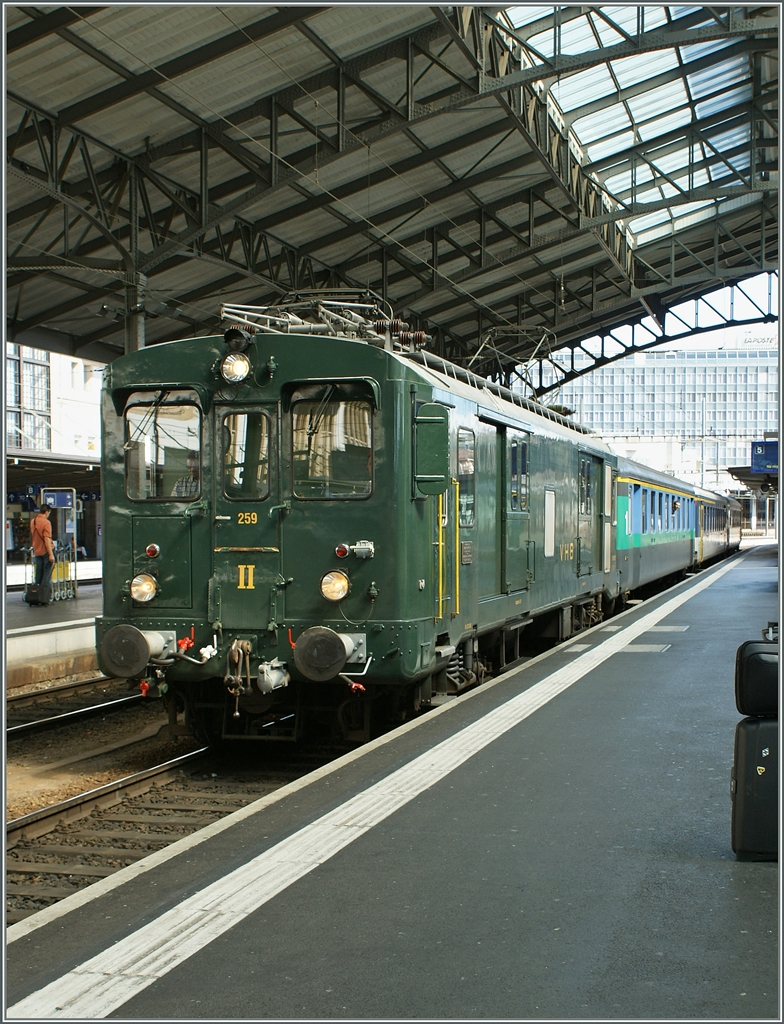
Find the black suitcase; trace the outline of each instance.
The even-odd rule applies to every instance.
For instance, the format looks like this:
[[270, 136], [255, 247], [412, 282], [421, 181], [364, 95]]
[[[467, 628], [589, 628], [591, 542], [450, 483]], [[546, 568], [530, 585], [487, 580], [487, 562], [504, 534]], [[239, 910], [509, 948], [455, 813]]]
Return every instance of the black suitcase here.
[[735, 733], [735, 748], [731, 784], [732, 809], [731, 826], [731, 844], [739, 860], [778, 860], [778, 719], [747, 717], [738, 722]]
[[45, 584], [41, 585], [35, 584], [28, 584], [25, 589], [23, 600], [30, 605], [45, 606], [50, 604], [51, 598], [51, 584]]
[[735, 668], [735, 695], [737, 710], [744, 715], [778, 716], [778, 644], [762, 641], [746, 641], [737, 649]]

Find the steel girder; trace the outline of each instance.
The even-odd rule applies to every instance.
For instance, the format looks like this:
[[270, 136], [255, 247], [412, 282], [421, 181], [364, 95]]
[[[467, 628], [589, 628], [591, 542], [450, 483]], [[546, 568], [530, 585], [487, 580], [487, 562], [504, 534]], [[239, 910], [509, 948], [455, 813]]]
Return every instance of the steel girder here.
[[[542, 328], [568, 345], [594, 330], [640, 319], [722, 281], [733, 281], [777, 266], [775, 158], [777, 123], [770, 86], [755, 77], [753, 99], [590, 164], [575, 146], [565, 119], [549, 99], [549, 82], [594, 66], [671, 47], [719, 41], [754, 62], [776, 45], [777, 20], [768, 13], [747, 19], [737, 10], [694, 9], [651, 31], [623, 32], [623, 41], [578, 55], [538, 52], [501, 14], [485, 8], [435, 8], [429, 24], [343, 60], [318, 32], [320, 8], [282, 8], [141, 73], [133, 73], [77, 30], [104, 8], [24, 10], [31, 20], [8, 33], [9, 54], [53, 34], [122, 80], [53, 112], [9, 81], [8, 181], [22, 187], [8, 206], [8, 282], [13, 337], [46, 325], [73, 333], [75, 350], [111, 354], [147, 339], [151, 342], [215, 329], [218, 301], [250, 285], [259, 302], [305, 286], [368, 285], [385, 295], [406, 318], [434, 333], [440, 353], [461, 362], [474, 358], [483, 330], [523, 323], [525, 331], [507, 334], [498, 355], [473, 367], [489, 374], [507, 373], [530, 353], [519, 338]], [[294, 85], [257, 97], [222, 118], [208, 119], [172, 96], [170, 84], [253, 43], [258, 46], [293, 31], [308, 40], [327, 65]], [[86, 129], [83, 124], [141, 94], [178, 115], [183, 128], [131, 155]], [[728, 163], [728, 179], [685, 190], [657, 169], [653, 184], [671, 193], [642, 203], [634, 191], [612, 194], [603, 182], [617, 166], [659, 166], [663, 156], [686, 135], [692, 140], [689, 175]], [[632, 217], [699, 199], [715, 203], [713, 220], [649, 246], [634, 246], [625, 223]], [[408, 201], [375, 199], [364, 215], [357, 213], [363, 197], [415, 174], [428, 180]], [[483, 123], [462, 136], [446, 130], [441, 140], [423, 141], [441, 122], [480, 105], [486, 108]], [[396, 139], [414, 144], [414, 151], [367, 171], [372, 146]], [[731, 122], [754, 126], [736, 153], [722, 152], [711, 140]], [[304, 241], [291, 237], [292, 222], [325, 213], [335, 226]], [[55, 301], [25, 304], [24, 297], [43, 277], [57, 284]], [[452, 164], [473, 147], [486, 147], [473, 166], [454, 171]], [[573, 13], [555, 8], [550, 20], [556, 40]], [[116, 310], [116, 321], [89, 319], [97, 306]], [[693, 59], [692, 73], [709, 68], [710, 54]], [[511, 186], [499, 197], [482, 198], [508, 178]], [[341, 171], [338, 184], [329, 179], [330, 169]], [[325, 254], [340, 242], [340, 258]]]

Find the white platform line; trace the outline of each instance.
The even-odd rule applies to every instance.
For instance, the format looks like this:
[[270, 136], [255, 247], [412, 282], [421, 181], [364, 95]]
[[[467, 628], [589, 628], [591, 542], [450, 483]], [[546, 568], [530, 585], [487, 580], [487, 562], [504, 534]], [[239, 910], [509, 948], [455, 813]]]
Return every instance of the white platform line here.
[[315, 821], [82, 964], [60, 978], [8, 1008], [5, 1019], [97, 1019], [104, 1018], [304, 876], [432, 786], [464, 762], [568, 688], [737, 565], [735, 560], [719, 569], [545, 679], [526, 690]]

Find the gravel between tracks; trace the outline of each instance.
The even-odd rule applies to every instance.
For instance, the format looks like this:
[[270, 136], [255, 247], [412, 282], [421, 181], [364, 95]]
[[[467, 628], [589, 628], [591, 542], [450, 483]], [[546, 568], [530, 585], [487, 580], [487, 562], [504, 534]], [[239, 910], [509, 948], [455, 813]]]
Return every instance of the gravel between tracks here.
[[[160, 700], [134, 708], [133, 712], [117, 714], [64, 727], [48, 733], [18, 737], [8, 742], [6, 752], [6, 821], [16, 818], [194, 750], [200, 745], [191, 738], [170, 739], [157, 733], [168, 721]], [[128, 744], [117, 749], [108, 749], [120, 743]]]

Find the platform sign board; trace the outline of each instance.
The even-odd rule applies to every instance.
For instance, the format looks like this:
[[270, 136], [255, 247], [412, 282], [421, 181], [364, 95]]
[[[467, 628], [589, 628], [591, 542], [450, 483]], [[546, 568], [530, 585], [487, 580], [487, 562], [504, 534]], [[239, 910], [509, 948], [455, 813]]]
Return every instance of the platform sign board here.
[[778, 473], [778, 441], [754, 441], [751, 446], [751, 472], [756, 473]]
[[49, 505], [54, 508], [75, 508], [75, 490], [71, 488], [43, 488], [41, 492], [41, 503]]

